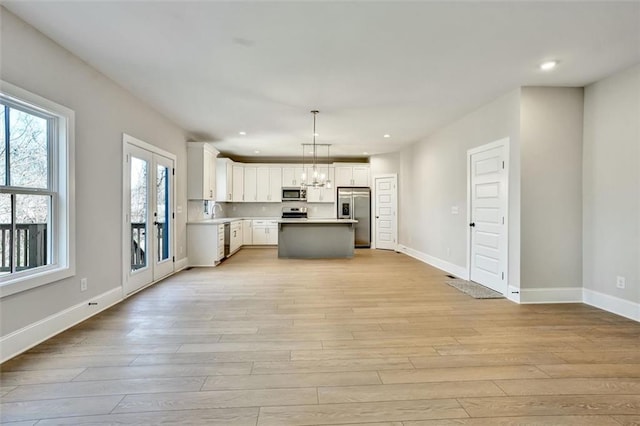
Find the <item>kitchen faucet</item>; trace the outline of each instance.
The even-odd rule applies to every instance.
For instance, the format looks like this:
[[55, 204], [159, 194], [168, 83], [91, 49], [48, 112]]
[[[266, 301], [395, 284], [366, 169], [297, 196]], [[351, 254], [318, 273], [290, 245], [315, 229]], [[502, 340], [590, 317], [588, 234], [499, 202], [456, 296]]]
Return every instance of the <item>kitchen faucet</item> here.
[[216, 218], [216, 208], [217, 206], [220, 211], [221, 214], [222, 212], [222, 207], [218, 204], [214, 202], [212, 209], [212, 212], [213, 218]]

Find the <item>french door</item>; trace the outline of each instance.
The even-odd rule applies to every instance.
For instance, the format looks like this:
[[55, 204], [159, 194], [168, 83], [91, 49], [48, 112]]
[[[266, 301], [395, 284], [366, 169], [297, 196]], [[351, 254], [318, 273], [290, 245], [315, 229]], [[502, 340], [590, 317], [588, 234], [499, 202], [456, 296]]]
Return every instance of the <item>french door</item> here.
[[124, 293], [129, 294], [173, 272], [174, 268], [174, 216], [173, 212], [174, 186], [173, 182], [175, 159], [172, 155], [124, 134], [124, 184], [123, 204], [124, 208], [123, 257], [125, 273], [124, 278]]

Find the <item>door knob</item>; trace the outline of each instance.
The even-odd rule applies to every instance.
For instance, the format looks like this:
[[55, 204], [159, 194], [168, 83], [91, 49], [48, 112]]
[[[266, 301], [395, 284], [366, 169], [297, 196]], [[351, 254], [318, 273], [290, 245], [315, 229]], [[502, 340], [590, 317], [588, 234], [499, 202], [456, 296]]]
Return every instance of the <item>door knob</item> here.
[[476, 226], [474, 222], [473, 222], [468, 225], [471, 227], [475, 227]]

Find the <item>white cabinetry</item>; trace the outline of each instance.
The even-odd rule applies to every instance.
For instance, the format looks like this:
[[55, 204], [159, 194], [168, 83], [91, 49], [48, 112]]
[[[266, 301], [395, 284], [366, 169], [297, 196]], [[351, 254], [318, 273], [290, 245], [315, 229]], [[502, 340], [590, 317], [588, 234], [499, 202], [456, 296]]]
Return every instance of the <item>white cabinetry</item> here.
[[243, 228], [242, 227], [242, 220], [238, 220], [230, 223], [230, 255], [234, 253], [239, 250], [242, 245], [243, 236], [242, 235]]
[[242, 244], [245, 245], [251, 245], [253, 244], [252, 225], [253, 220], [242, 220], [242, 232], [243, 240]]
[[217, 225], [203, 224], [187, 224], [187, 252], [190, 266], [213, 266], [224, 258], [224, 224]]
[[253, 220], [253, 232], [252, 232], [254, 245], [277, 245], [278, 241], [278, 224], [276, 220]]
[[278, 167], [257, 167], [257, 195], [256, 200], [259, 202], [281, 202], [282, 176], [282, 168]]
[[233, 200], [233, 162], [227, 158], [224, 158], [216, 160], [216, 195], [215, 200], [221, 202], [228, 202]]
[[362, 186], [369, 187], [370, 185], [369, 180], [370, 170], [369, 165], [335, 165], [335, 186]]
[[258, 197], [259, 179], [257, 173], [259, 169], [254, 166], [244, 165], [244, 202], [254, 202], [259, 201]]
[[234, 163], [232, 167], [232, 175], [233, 173], [232, 182], [232, 201], [237, 202], [244, 201], [244, 168], [242, 164]]
[[187, 193], [188, 199], [193, 200], [212, 200], [215, 198], [216, 186], [216, 157], [218, 152], [207, 143], [196, 143], [192, 142], [188, 144], [187, 169]]
[[282, 175], [282, 170], [280, 167], [254, 166], [244, 165], [244, 202], [281, 202]]
[[304, 169], [303, 167], [282, 167], [282, 187], [295, 187], [300, 186], [302, 180], [302, 176]]

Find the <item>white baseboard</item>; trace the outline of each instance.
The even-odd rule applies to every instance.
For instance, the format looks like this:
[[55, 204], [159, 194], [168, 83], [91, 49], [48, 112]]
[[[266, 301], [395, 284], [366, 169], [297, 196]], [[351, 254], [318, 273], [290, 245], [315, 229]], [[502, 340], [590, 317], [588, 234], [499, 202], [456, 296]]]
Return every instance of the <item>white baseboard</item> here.
[[69, 328], [114, 305], [123, 300], [122, 287], [117, 287], [102, 294], [59, 312], [0, 338], [0, 362], [3, 362], [35, 346]]
[[454, 264], [418, 251], [402, 245], [397, 245], [397, 251], [398, 251], [444, 271], [452, 275], [462, 279], [468, 279], [468, 272], [466, 268]]
[[525, 304], [531, 304], [570, 303], [582, 303], [582, 287], [558, 287], [556, 288], [533, 288], [519, 289], [520, 303]]
[[174, 272], [178, 272], [186, 268], [189, 264], [188, 257], [185, 257], [181, 259], [175, 261], [174, 268]]
[[592, 290], [588, 289], [582, 289], [584, 303], [598, 308], [636, 321], [640, 321], [640, 304]]

